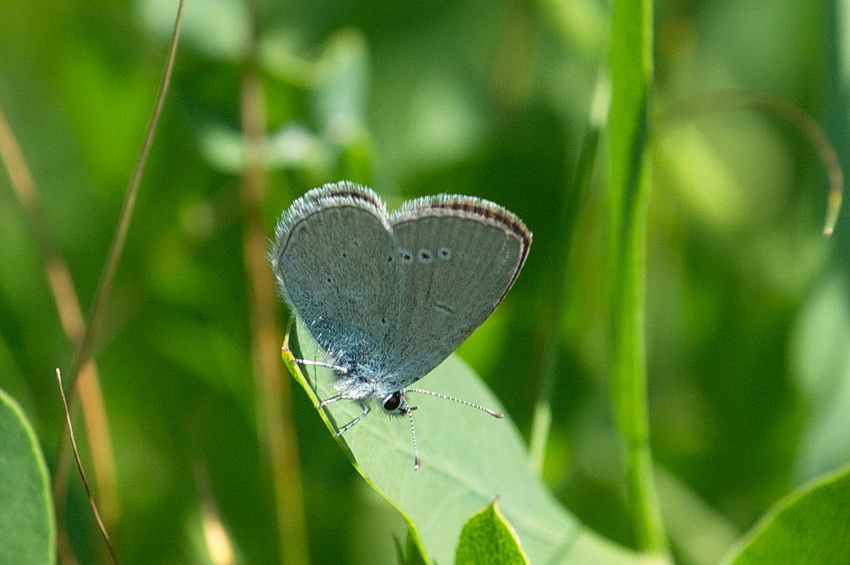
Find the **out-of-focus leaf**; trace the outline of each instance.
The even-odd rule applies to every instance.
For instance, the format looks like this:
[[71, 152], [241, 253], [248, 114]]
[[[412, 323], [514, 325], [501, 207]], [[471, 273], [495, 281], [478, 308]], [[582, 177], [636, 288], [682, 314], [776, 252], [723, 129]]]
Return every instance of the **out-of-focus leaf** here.
[[0, 390], [0, 563], [25, 565], [52, 564], [55, 559], [55, 535], [53, 511], [47, 469], [34, 432], [20, 408], [4, 391]]
[[811, 409], [798, 449], [796, 474], [798, 482], [807, 482], [822, 474], [850, 462], [850, 444], [847, 440], [847, 431], [850, 426], [850, 350], [847, 346], [847, 328], [850, 324], [849, 307], [846, 286], [843, 276], [833, 276], [818, 287], [800, 313], [792, 342], [792, 357], [795, 367], [794, 373]]
[[850, 534], [850, 470], [846, 470], [821, 480], [814, 485], [799, 491], [777, 505], [774, 509], [751, 533], [741, 546], [737, 548], [726, 562], [732, 565], [764, 565], [781, 563], [785, 565], [844, 565], [850, 562], [850, 544], [847, 539]]

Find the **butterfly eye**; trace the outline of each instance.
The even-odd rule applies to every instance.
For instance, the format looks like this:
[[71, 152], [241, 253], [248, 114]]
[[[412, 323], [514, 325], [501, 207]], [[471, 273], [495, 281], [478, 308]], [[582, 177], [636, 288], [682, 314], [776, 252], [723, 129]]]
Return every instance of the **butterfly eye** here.
[[391, 412], [398, 412], [402, 404], [402, 395], [401, 391], [397, 391], [387, 396], [383, 400], [383, 407], [386, 411]]

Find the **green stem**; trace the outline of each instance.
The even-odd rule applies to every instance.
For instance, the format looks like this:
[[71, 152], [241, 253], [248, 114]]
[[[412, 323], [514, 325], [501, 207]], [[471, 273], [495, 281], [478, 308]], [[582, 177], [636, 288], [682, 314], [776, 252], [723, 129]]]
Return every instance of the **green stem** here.
[[648, 553], [667, 554], [667, 546], [653, 475], [653, 465], [649, 441], [645, 330], [646, 286], [646, 220], [651, 171], [649, 143], [650, 135], [648, 119], [653, 72], [652, 49], [652, 0], [617, 0], [614, 5], [611, 51], [612, 96], [610, 118], [610, 178], [608, 206], [608, 270], [611, 283], [612, 349], [612, 387], [616, 420], [623, 442], [627, 485], [639, 548]]

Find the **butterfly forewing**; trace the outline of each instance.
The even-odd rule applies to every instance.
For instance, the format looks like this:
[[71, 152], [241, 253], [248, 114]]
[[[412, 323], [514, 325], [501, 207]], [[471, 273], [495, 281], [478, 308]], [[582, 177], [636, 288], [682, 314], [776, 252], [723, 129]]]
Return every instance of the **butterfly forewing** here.
[[315, 198], [304, 201], [282, 221], [277, 234], [277, 245], [272, 254], [272, 261], [286, 300], [302, 318], [319, 345], [336, 360], [374, 363], [375, 359], [362, 359], [363, 354], [381, 350], [392, 329], [389, 321], [398, 319], [399, 263], [395, 256], [395, 247], [389, 234], [386, 214], [381, 203], [374, 194], [339, 189], [326, 191]]

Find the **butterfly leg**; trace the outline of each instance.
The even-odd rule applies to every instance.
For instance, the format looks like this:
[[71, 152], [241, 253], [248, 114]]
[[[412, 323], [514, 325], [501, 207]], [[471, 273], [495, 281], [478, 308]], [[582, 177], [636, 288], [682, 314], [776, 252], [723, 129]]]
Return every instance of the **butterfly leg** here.
[[336, 395], [328, 398], [320, 402], [314, 406], [316, 409], [321, 408], [335, 402], [340, 400], [343, 398], [341, 394]]
[[361, 400], [357, 402], [361, 405], [362, 413], [339, 429], [335, 435], [336, 438], [340, 436], [355, 425], [361, 420], [369, 413], [370, 409], [368, 405]]
[[311, 360], [295, 358], [293, 356], [292, 360], [299, 364], [305, 365], [309, 365], [327, 368], [332, 369], [343, 374], [347, 373], [348, 369], [347, 367], [331, 363], [320, 361]]

